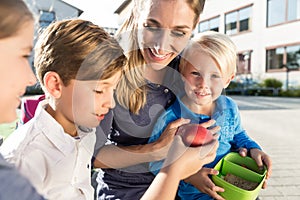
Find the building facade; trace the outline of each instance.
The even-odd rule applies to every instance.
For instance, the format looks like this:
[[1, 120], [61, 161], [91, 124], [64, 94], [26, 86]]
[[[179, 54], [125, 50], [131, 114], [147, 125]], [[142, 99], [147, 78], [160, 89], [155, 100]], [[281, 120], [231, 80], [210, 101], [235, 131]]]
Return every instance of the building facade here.
[[300, 39], [299, 35], [300, 27], [300, 0], [228, 0], [224, 1], [218, 0], [206, 0], [204, 11], [200, 17], [200, 22], [194, 32], [200, 32], [208, 30], [215, 30], [229, 35], [236, 44], [238, 49], [239, 59], [237, 67], [238, 74], [237, 79], [245, 80], [250, 78], [259, 81], [268, 78], [275, 78], [282, 81], [286, 89], [287, 81], [290, 87], [300, 87], [300, 73], [299, 69], [300, 61]]

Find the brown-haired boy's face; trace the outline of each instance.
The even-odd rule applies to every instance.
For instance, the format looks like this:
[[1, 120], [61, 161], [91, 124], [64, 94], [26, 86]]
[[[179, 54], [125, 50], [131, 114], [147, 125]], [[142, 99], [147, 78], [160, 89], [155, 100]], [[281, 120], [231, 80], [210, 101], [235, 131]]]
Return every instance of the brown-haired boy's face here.
[[[114, 75], [107, 79], [98, 81], [87, 81], [71, 80], [69, 86], [63, 86], [62, 94], [60, 99], [59, 99], [56, 112], [60, 112], [65, 119], [60, 121], [66, 122], [70, 122], [74, 124], [90, 128], [98, 126], [100, 121], [102, 120], [109, 110], [115, 106], [115, 102], [113, 97], [114, 91], [121, 76], [121, 72], [114, 73]], [[64, 123], [62, 125], [64, 128]], [[65, 124], [67, 126], [69, 124]]]

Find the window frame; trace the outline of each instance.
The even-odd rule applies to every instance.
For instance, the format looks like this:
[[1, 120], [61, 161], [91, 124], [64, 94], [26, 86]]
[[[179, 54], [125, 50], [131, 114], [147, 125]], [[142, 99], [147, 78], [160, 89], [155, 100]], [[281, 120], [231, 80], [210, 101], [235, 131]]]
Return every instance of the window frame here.
[[[251, 32], [252, 30], [252, 20], [250, 19], [253, 19], [253, 3], [252, 3], [236, 9], [229, 11], [225, 13], [224, 14], [224, 33], [228, 35], [235, 35], [245, 33]], [[240, 31], [240, 20], [241, 22], [240, 15], [240, 10], [247, 9], [245, 8], [249, 8], [251, 9], [251, 13], [249, 15], [249, 19], [248, 28], [249, 26], [248, 30], [242, 31]], [[237, 12], [236, 23], [236, 33], [233, 33], [231, 34], [227, 32], [233, 29], [228, 30], [230, 29], [227, 30], [226, 16], [229, 14], [233, 13], [236, 12]]]
[[[220, 32], [220, 20], [221, 22], [220, 18], [221, 19], [220, 15], [219, 15], [212, 17], [199, 22], [198, 25], [198, 33], [206, 31], [212, 31], [213, 29], [211, 28], [211, 24], [210, 22], [215, 19], [216, 19], [218, 20], [218, 24], [217, 29], [218, 27], [218, 32]], [[208, 22], [206, 23], [208, 23], [208, 29], [203, 31], [200, 30], [200, 25], [204, 23]]]
[[[266, 53], [265, 66], [265, 70], [267, 73], [278, 72], [284, 72], [287, 70], [283, 67], [286, 66], [287, 66], [287, 48], [290, 47], [295, 46], [299, 46], [300, 48], [300, 42], [295, 43], [285, 44], [270, 47], [266, 48]], [[278, 68], [269, 68], [268, 63], [268, 51], [273, 50], [280, 49], [278, 48], [283, 48], [284, 54], [283, 52], [282, 61], [282, 66], [281, 66]], [[293, 70], [299, 71], [300, 69], [300, 68], [296, 69], [290, 69]]]
[[266, 26], [267, 28], [276, 26], [285, 24], [294, 22], [299, 21], [300, 21], [300, 13], [299, 16], [298, 20], [296, 17], [296, 19], [288, 20], [289, 13], [288, 10], [289, 10], [288, 3], [290, 0], [282, 0], [285, 1], [285, 9], [284, 18], [283, 22], [273, 23], [275, 24], [269, 25], [269, 12], [270, 14], [269, 6], [269, 2], [273, 0], [267, 0], [266, 3], [267, 4], [266, 7], [267, 11], [266, 9]]

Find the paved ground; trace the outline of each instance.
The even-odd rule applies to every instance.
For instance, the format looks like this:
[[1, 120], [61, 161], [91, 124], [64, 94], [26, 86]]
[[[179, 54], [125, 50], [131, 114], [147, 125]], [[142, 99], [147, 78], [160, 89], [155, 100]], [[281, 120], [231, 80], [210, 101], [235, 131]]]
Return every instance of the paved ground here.
[[272, 177], [268, 181], [268, 185], [267, 189], [261, 191], [260, 196], [260, 200], [300, 200], [300, 150], [299, 146], [300, 142], [300, 98], [249, 97], [231, 96], [235, 99], [239, 106], [241, 111], [242, 122], [249, 135], [257, 141], [272, 158], [273, 164], [273, 172]]

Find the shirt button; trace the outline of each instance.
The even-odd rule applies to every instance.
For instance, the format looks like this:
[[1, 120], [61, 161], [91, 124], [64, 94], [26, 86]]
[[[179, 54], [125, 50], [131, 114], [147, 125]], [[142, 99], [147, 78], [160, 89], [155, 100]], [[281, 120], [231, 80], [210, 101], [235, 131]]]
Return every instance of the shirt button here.
[[168, 89], [164, 89], [164, 93], [168, 93], [170, 91]]

